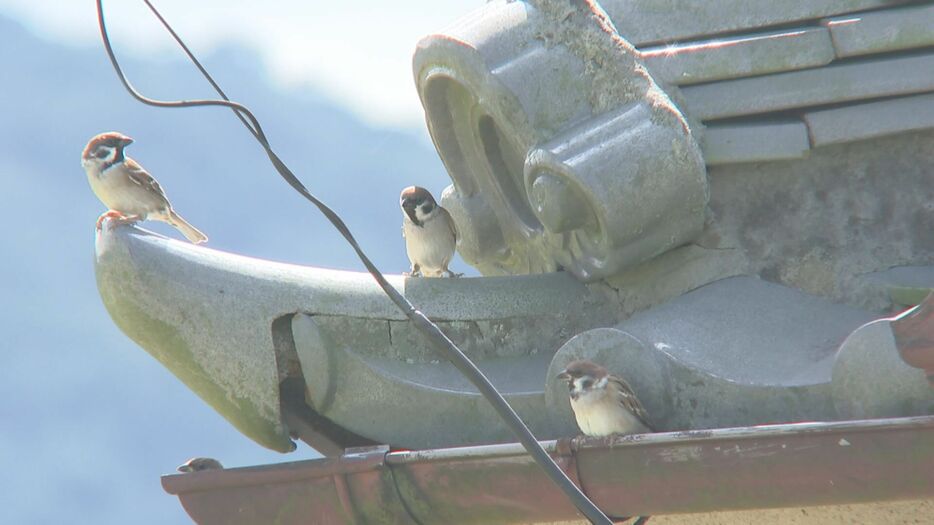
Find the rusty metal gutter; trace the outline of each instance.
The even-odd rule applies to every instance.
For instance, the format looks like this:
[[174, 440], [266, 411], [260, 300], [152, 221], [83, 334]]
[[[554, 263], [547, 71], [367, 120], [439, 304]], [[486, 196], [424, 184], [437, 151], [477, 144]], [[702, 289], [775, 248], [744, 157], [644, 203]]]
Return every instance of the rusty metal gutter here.
[[[599, 506], [611, 516], [649, 515], [858, 503], [934, 497], [934, 416], [825, 423], [802, 423], [608, 438], [548, 441], [544, 447]], [[163, 489], [179, 497], [188, 514], [199, 524], [285, 524], [440, 523], [453, 524], [524, 523], [578, 519], [577, 513], [517, 443], [419, 451], [389, 451], [384, 446], [350, 451], [337, 458], [163, 476]]]

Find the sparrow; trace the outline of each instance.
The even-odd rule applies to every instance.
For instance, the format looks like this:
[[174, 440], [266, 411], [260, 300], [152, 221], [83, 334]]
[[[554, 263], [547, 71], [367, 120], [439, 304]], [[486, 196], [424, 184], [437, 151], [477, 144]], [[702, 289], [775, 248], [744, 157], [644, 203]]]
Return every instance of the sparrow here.
[[403, 190], [400, 197], [400, 203], [403, 213], [403, 236], [405, 240], [407, 253], [411, 264], [410, 276], [424, 276], [428, 277], [455, 276], [448, 268], [454, 254], [458, 234], [453, 219], [447, 210], [439, 206], [429, 191], [419, 186], [410, 186]]
[[96, 227], [99, 232], [103, 222], [107, 217], [120, 223], [131, 223], [149, 219], [165, 222], [176, 228], [191, 242], [197, 244], [207, 241], [207, 236], [186, 221], [174, 211], [159, 183], [138, 163], [125, 155], [124, 148], [133, 143], [133, 139], [117, 132], [107, 132], [96, 135], [88, 142], [82, 153], [82, 165], [86, 172], [90, 186], [95, 195], [110, 209], [98, 218]]
[[177, 467], [177, 471], [184, 473], [198, 472], [208, 470], [218, 470], [224, 468], [218, 460], [206, 457], [196, 457], [190, 459], [183, 464]]
[[[624, 379], [611, 375], [607, 369], [588, 360], [577, 360], [568, 364], [564, 370], [555, 377], [559, 380], [567, 381], [569, 390], [571, 407], [579, 427], [586, 436], [599, 437], [615, 434], [632, 434], [652, 432], [654, 428], [649, 424], [647, 413], [629, 385]], [[649, 521], [650, 516], [638, 516], [632, 525], [644, 525]], [[632, 518], [620, 518], [613, 523], [623, 523]]]
[[580, 430], [587, 436], [606, 436], [614, 434], [632, 434], [652, 432], [647, 413], [629, 385], [624, 379], [614, 376], [605, 368], [587, 360], [578, 360], [570, 363], [556, 378], [568, 383], [571, 407]]

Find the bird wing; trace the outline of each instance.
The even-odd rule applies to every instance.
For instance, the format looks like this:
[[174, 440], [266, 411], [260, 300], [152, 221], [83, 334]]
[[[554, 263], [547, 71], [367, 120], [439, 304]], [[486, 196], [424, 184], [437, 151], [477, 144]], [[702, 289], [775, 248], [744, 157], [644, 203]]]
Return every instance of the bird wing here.
[[444, 208], [439, 206], [438, 209], [447, 219], [447, 222], [450, 228], [451, 232], [456, 242], [457, 238], [458, 240], [459, 234], [456, 225], [452, 217], [448, 211]]
[[616, 387], [618, 401], [628, 410], [633, 414], [648, 428], [654, 431], [653, 427], [649, 422], [648, 414], [628, 383], [624, 379], [613, 376], [611, 376], [608, 381]]
[[135, 161], [129, 158], [125, 158], [124, 164], [130, 180], [150, 191], [157, 194], [167, 201], [166, 194], [158, 182], [140, 165]]

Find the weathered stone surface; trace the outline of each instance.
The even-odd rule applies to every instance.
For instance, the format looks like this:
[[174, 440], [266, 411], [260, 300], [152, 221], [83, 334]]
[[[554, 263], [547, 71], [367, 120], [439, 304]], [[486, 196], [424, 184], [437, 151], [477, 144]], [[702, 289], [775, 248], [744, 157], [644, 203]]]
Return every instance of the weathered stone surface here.
[[830, 30], [836, 54], [840, 58], [860, 55], [926, 47], [934, 44], [934, 4], [838, 17], [823, 21], [823, 25]]
[[734, 125], [711, 125], [706, 128], [701, 144], [707, 166], [746, 162], [755, 162], [804, 158], [810, 149], [807, 128], [802, 122], [786, 122], [782, 123], [773, 123]]
[[876, 8], [888, 8], [903, 2], [891, 0], [722, 0], [715, 2], [700, 2], [696, 0], [603, 0], [599, 3], [607, 11], [621, 35], [637, 45], [677, 41], [699, 36], [772, 26]]
[[[719, 281], [619, 324], [638, 339], [616, 329], [587, 331], [565, 347], [550, 365], [552, 369], [575, 357], [589, 357], [605, 363], [622, 363], [620, 370], [632, 371], [633, 383], [645, 392], [645, 403], [660, 417], [661, 428], [696, 428], [797, 419], [832, 419], [827, 388], [834, 349], [852, 328], [873, 317], [870, 313], [829, 303], [783, 287], [748, 278]], [[510, 438], [466, 381], [449, 366], [419, 351], [419, 335], [404, 323], [372, 327], [339, 325], [350, 319], [298, 316], [293, 323], [296, 343], [309, 386], [310, 398], [316, 409], [353, 430], [369, 436], [378, 431], [383, 440], [411, 447], [430, 442], [456, 444], [505, 440]], [[458, 328], [457, 323], [442, 323], [442, 327], [474, 358], [542, 436], [561, 436], [574, 431], [566, 410], [556, 418], [542, 420], [561, 400], [562, 389], [545, 391], [545, 407], [536, 393], [549, 352], [537, 353], [533, 338], [555, 336], [542, 326], [537, 337], [518, 328]], [[471, 431], [442, 432], [414, 429], [394, 415], [398, 400], [423, 416], [459, 419], [455, 415], [488, 422]], [[534, 353], [519, 359], [496, 357], [515, 344], [518, 351], [528, 341]], [[331, 335], [309, 337], [299, 322], [313, 325], [315, 331]], [[489, 336], [494, 344], [485, 350], [471, 345]], [[517, 336], [513, 341], [495, 342], [498, 333]], [[341, 391], [352, 379], [366, 384]], [[637, 364], [641, 356], [649, 356], [645, 370]], [[330, 379], [343, 376], [343, 387]], [[558, 321], [553, 325], [584, 325]], [[541, 346], [554, 348], [553, 342]]]
[[[659, 125], [650, 104], [633, 103], [594, 117], [530, 151], [526, 159], [524, 173], [529, 200], [536, 215], [544, 226], [542, 240], [559, 265], [587, 281], [611, 275], [692, 240], [702, 230], [707, 196], [707, 181], [703, 173], [693, 165], [701, 159], [696, 147], [683, 145], [685, 128]], [[545, 185], [552, 193], [543, 195], [535, 189], [543, 179], [558, 183]], [[657, 147], [663, 144], [672, 149], [659, 157]], [[672, 169], [673, 164], [683, 164], [687, 169], [683, 171]]]
[[890, 302], [860, 276], [895, 266], [930, 264], [934, 259], [934, 197], [931, 175], [934, 168], [934, 130], [877, 139], [873, 141], [835, 145], [813, 149], [807, 159], [710, 167], [711, 213], [707, 231], [697, 242], [709, 248], [729, 248], [743, 252], [749, 261], [748, 272], [832, 300], [870, 308], [882, 312], [889, 308]]
[[878, 302], [891, 301], [894, 310], [899, 311], [907, 307], [914, 306], [920, 303], [934, 287], [934, 266], [900, 266], [860, 276], [865, 289], [874, 291], [878, 298]]
[[[303, 368], [316, 373], [307, 375], [309, 402], [318, 412], [345, 428], [383, 443], [412, 448], [427, 448], [433, 446], [453, 446], [513, 441], [514, 437], [490, 405], [454, 367], [446, 362], [419, 362], [373, 357], [372, 346], [350, 346], [344, 335], [327, 334], [313, 316], [298, 314], [292, 324], [295, 343]], [[477, 364], [536, 434], [543, 437], [549, 436], [549, 414], [543, 409], [542, 378], [552, 357], [550, 351], [523, 358], [497, 358], [478, 360]], [[388, 336], [381, 344], [388, 344]], [[401, 345], [412, 340], [401, 340]]]
[[[98, 285], [105, 306], [120, 329], [156, 358], [239, 430], [262, 445], [283, 452], [294, 448], [281, 421], [277, 351], [272, 335], [272, 323], [289, 311], [312, 311], [343, 315], [353, 312], [399, 318], [399, 314], [367, 275], [278, 264], [197, 247], [128, 227], [111, 228], [109, 221], [97, 240], [96, 269]], [[392, 279], [401, 286], [401, 276]]]
[[[508, 439], [511, 435], [478, 392], [409, 325], [368, 274], [318, 269], [258, 260], [190, 245], [124, 226], [111, 231], [109, 223], [98, 239], [96, 266], [101, 296], [116, 324], [243, 433], [263, 445], [283, 452], [294, 448], [280, 414], [279, 384], [290, 369], [273, 333], [273, 322], [296, 315], [291, 324], [307, 321], [294, 331], [294, 347], [312, 406], [337, 423], [374, 439], [426, 447], [432, 435], [403, 423], [395, 409], [402, 398], [418, 408], [421, 403], [443, 410], [470, 420], [476, 412], [486, 418], [488, 430], [462, 434], [473, 443]], [[585, 286], [566, 273], [548, 275], [474, 279], [409, 279], [386, 277], [428, 316], [441, 320], [440, 324], [502, 389], [515, 394], [531, 420], [548, 421], [543, 411], [527, 407], [541, 406], [541, 379], [555, 349], [576, 333], [570, 327], [592, 327], [614, 323], [616, 310], [604, 301], [613, 296], [599, 285]], [[399, 435], [365, 424], [377, 413], [399, 425]], [[450, 402], [431, 403], [438, 391], [446, 391]], [[451, 425], [449, 438], [461, 432]]]
[[[630, 382], [651, 416], [652, 422], [661, 430], [692, 429], [777, 422], [837, 419], [830, 396], [831, 372], [838, 345], [855, 329], [874, 317], [870, 312], [840, 305], [781, 286], [744, 276], [718, 281], [635, 316], [611, 328], [590, 330], [572, 339], [557, 352], [548, 373], [549, 379], [573, 359], [585, 358], [603, 364]], [[550, 379], [545, 391], [546, 405], [556, 416], [556, 424], [574, 430], [565, 385]]]
[[887, 269], [867, 275], [867, 279], [875, 280], [884, 285], [889, 286], [914, 287], [934, 287], [934, 266], [901, 266]]
[[748, 262], [741, 250], [726, 248], [710, 249], [697, 244], [691, 244], [670, 251], [644, 263], [607, 279], [607, 284], [616, 290], [622, 318], [627, 318], [635, 313], [675, 298], [683, 294], [715, 281], [747, 273], [749, 268]]
[[[459, 371], [429, 345], [424, 335], [405, 321], [346, 316], [296, 314], [292, 319], [292, 334], [307, 386], [307, 401], [320, 414], [350, 430], [380, 442], [407, 447], [452, 446], [511, 441], [515, 438], [485, 399]], [[549, 414], [543, 408], [542, 379], [555, 351], [580, 329], [613, 324], [616, 312], [603, 287], [585, 287], [566, 273], [535, 276], [469, 279], [407, 279], [406, 294], [414, 303], [424, 303], [428, 311], [447, 312], [447, 316], [433, 316], [441, 330], [462, 349], [497, 387], [539, 437], [561, 437], [553, 433]], [[403, 413], [416, 415], [425, 425], [414, 424]], [[469, 429], [461, 423], [470, 421]]]
[[638, 338], [647, 345], [663, 351], [683, 365], [733, 381], [746, 384], [796, 386], [824, 382], [830, 379], [830, 365], [837, 348], [852, 331], [875, 317], [871, 312], [841, 305], [789, 288], [750, 277], [734, 277], [705, 286], [650, 310], [636, 315], [616, 326]]
[[440, 34], [424, 38], [415, 53], [413, 67], [430, 132], [455, 185], [442, 195], [442, 203], [455, 219], [462, 234], [458, 249], [463, 258], [486, 275], [547, 272], [563, 269], [588, 282], [603, 278], [690, 241], [703, 227], [707, 190], [700, 150], [681, 113], [646, 72], [634, 47], [617, 35], [601, 12], [590, 5], [551, 0], [524, 2], [492, 1]]
[[570, 274], [561, 272], [541, 275], [523, 275], [494, 277], [481, 279], [471, 277], [452, 279], [420, 278], [405, 278], [403, 282], [404, 294], [415, 306], [436, 320], [471, 320], [500, 319], [504, 315], [511, 317], [555, 314], [555, 304], [567, 301], [579, 305], [583, 311], [591, 308], [600, 300], [597, 294]]
[[832, 393], [836, 409], [841, 418], [857, 419], [918, 415], [934, 413], [934, 390], [928, 386], [924, 370], [911, 367], [899, 355], [888, 320], [880, 319], [863, 326], [849, 336], [841, 347], [834, 364], [833, 372]]
[[[812, 143], [815, 147], [831, 144], [876, 138], [911, 131], [917, 131], [934, 128], [934, 93], [856, 105], [805, 113], [803, 117], [807, 125]], [[934, 69], [929, 73], [934, 77]]]
[[835, 55], [829, 32], [826, 28], [805, 28], [801, 29], [763, 33], [662, 46], [641, 49], [643, 58], [653, 75], [659, 80], [677, 85], [686, 85], [717, 80], [759, 75], [826, 65], [834, 59]]
[[833, 65], [822, 68], [727, 81], [682, 88], [687, 111], [701, 120], [708, 120], [769, 112], [830, 103], [836, 103], [878, 97], [910, 94], [934, 90], [934, 54], [927, 53], [922, 55], [868, 60], [849, 64]]
[[551, 379], [573, 359], [589, 359], [608, 367], [612, 372], [627, 380], [650, 414], [651, 423], [661, 430], [694, 429], [779, 422], [907, 416], [934, 413], [934, 391], [928, 387], [923, 371], [910, 367], [898, 356], [887, 320], [874, 321], [870, 312], [837, 304], [787, 288], [743, 276], [713, 283], [628, 319], [615, 327], [590, 330], [573, 338], [558, 351], [549, 369], [545, 395], [546, 407], [555, 414], [554, 424], [571, 432], [575, 429], [564, 383]]

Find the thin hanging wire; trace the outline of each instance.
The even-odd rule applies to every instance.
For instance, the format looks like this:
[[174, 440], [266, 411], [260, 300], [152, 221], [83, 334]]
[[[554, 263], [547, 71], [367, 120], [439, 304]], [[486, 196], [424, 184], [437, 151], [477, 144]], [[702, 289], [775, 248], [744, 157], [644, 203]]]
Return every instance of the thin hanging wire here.
[[509, 404], [480, 370], [440, 329], [391, 285], [363, 251], [342, 219], [335, 212], [309, 192], [273, 150], [257, 119], [246, 106], [231, 101], [186, 45], [149, 0], [143, 0], [195, 65], [224, 100], [209, 99], [182, 101], [162, 101], [149, 98], [137, 91], [130, 83], [116, 59], [106, 27], [103, 11], [103, 0], [96, 0], [99, 26], [105, 50], [118, 77], [128, 92], [139, 101], [150, 106], [172, 108], [218, 106], [231, 108], [263, 148], [277, 172], [298, 192], [317, 207], [334, 226], [351, 246], [368, 271], [391, 300], [428, 339], [438, 352], [445, 356], [480, 392], [490, 403], [527, 451], [553, 482], [561, 488], [575, 506], [591, 523], [599, 525], [612, 525], [612, 521], [574, 484], [548, 454]]

